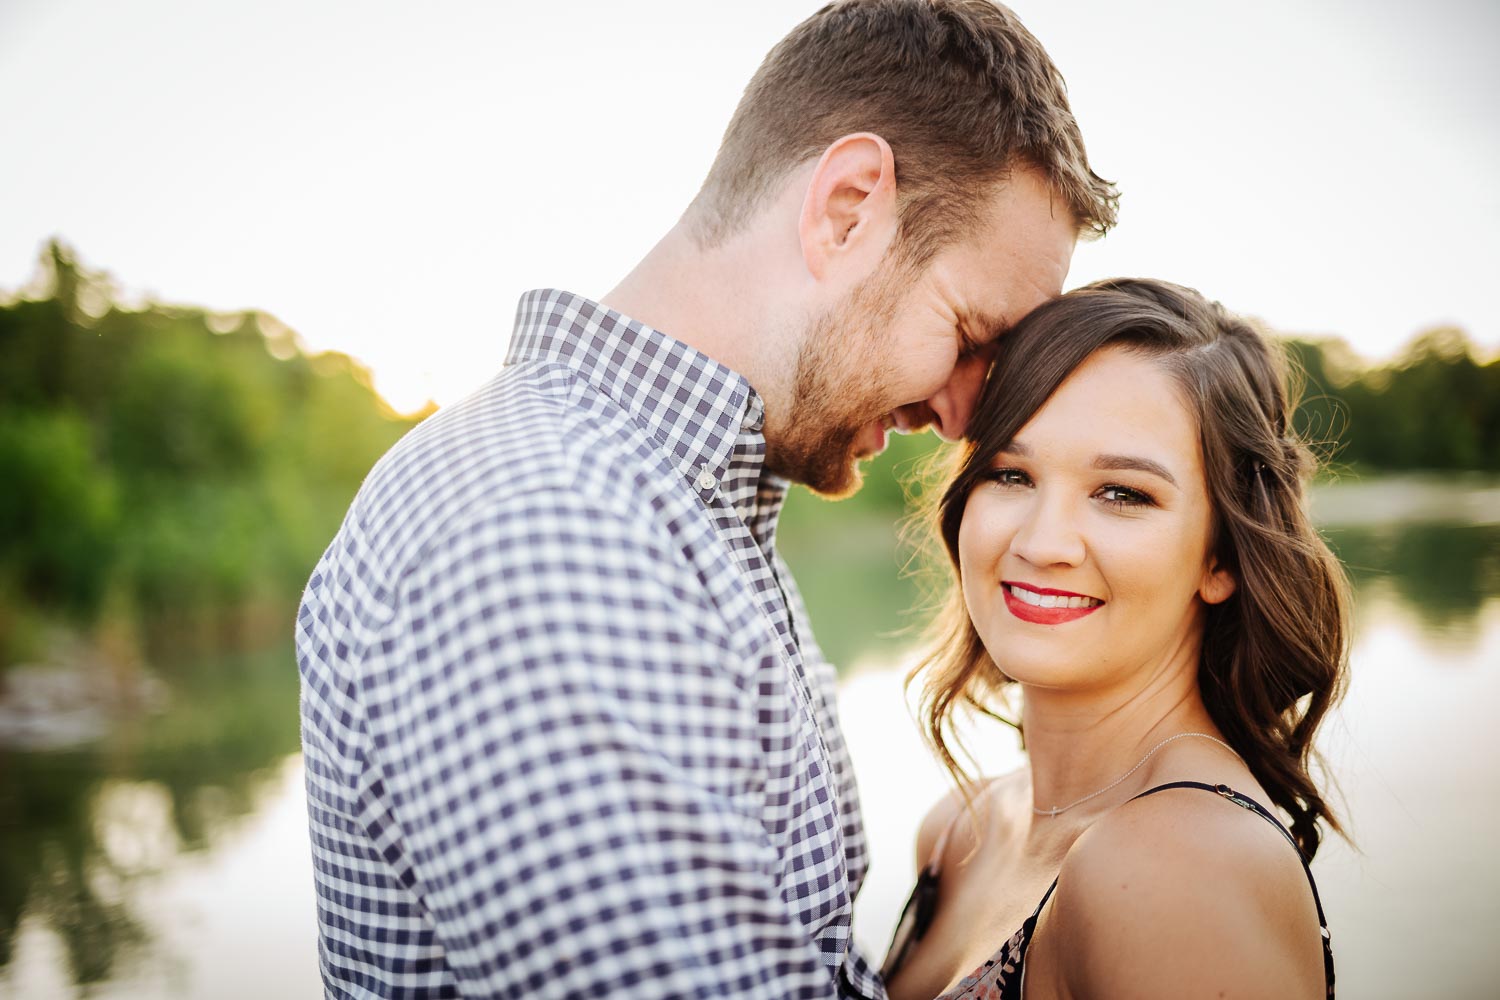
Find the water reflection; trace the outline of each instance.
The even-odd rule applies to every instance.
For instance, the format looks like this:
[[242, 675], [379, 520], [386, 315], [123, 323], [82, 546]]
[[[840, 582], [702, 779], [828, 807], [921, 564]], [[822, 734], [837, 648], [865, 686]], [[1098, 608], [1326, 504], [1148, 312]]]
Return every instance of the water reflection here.
[[131, 911], [124, 887], [132, 873], [121, 869], [99, 845], [94, 822], [94, 794], [99, 784], [95, 768], [72, 759], [49, 759], [46, 755], [20, 754], [5, 757], [0, 775], [0, 812], [7, 818], [0, 826], [0, 853], [4, 866], [0, 879], [0, 954], [9, 965], [16, 930], [27, 913], [43, 920], [61, 940], [71, 980], [82, 985], [107, 979], [120, 952], [147, 940], [146, 923]]
[[137, 884], [161, 873], [185, 852], [202, 851], [253, 810], [268, 771], [299, 747], [296, 716], [297, 680], [286, 647], [255, 657], [230, 659], [179, 675], [169, 709], [162, 715], [125, 723], [104, 742], [81, 752], [0, 752], [0, 971], [12, 966], [16, 936], [24, 924], [41, 925], [58, 941], [68, 981], [82, 987], [107, 981], [150, 944], [159, 917], [136, 906]]
[[[1435, 639], [1462, 642], [1473, 638], [1486, 595], [1500, 595], [1500, 525], [1415, 524], [1325, 528], [1325, 537], [1348, 568], [1361, 599], [1357, 606], [1369, 604], [1378, 592], [1388, 588], [1402, 605], [1414, 612], [1424, 632]], [[1368, 617], [1358, 614], [1356, 623], [1362, 626]]]

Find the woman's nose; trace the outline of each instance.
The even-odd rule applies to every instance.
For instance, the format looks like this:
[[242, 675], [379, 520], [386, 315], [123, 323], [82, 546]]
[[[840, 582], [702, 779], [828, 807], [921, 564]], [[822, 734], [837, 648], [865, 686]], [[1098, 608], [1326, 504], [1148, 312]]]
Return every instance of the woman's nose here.
[[1086, 546], [1078, 523], [1079, 512], [1070, 504], [1061, 500], [1051, 499], [1039, 491], [1033, 498], [1011, 542], [1011, 551], [1033, 566], [1079, 565], [1085, 557]]

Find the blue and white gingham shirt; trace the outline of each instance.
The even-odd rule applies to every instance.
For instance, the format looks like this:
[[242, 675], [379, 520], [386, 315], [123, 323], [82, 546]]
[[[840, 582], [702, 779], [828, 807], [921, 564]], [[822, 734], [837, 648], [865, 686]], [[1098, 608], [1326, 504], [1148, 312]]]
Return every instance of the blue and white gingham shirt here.
[[506, 368], [480, 392], [424, 421], [377, 464], [310, 580], [297, 622], [304, 749], [324, 981], [330, 996], [884, 998], [883, 987], [851, 941], [851, 906], [868, 864], [852, 770], [835, 715], [833, 673], [813, 641], [793, 582], [772, 543], [787, 484], [764, 471], [763, 403], [743, 378], [688, 347], [588, 300], [553, 290], [523, 296]]

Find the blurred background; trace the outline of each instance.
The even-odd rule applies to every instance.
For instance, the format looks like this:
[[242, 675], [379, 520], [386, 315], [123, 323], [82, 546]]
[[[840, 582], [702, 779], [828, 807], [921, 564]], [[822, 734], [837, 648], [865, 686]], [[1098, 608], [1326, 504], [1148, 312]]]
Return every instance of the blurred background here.
[[[320, 995], [290, 633], [299, 590], [373, 460], [427, 412], [460, 398], [499, 368], [517, 295], [541, 284], [602, 296], [667, 227], [695, 193], [741, 90], [765, 52], [816, 3], [464, 4], [0, 0], [0, 616], [0, 997], [311, 997]], [[1332, 840], [1317, 861], [1345, 997], [1489, 997], [1499, 976], [1500, 871], [1490, 846], [1500, 822], [1500, 734], [1500, 299], [1494, 295], [1500, 176], [1500, 14], [1490, 2], [1015, 2], [1015, 7], [1064, 72], [1096, 169], [1124, 190], [1120, 229], [1076, 254], [1070, 287], [1111, 274], [1150, 274], [1193, 285], [1282, 335], [1308, 375], [1301, 425], [1331, 460], [1312, 497], [1315, 517], [1358, 586], [1353, 685], [1321, 743], [1356, 845]], [[905, 513], [902, 483], [936, 442], [896, 437], [856, 498], [833, 505], [796, 492], [779, 531], [828, 656], [842, 668], [841, 710], [861, 779], [875, 866], [859, 905], [857, 936], [879, 954], [911, 881], [914, 825], [945, 786], [909, 720], [901, 683], [925, 619], [897, 526]], [[1008, 732], [976, 725], [971, 742], [988, 769], [1019, 761]]]

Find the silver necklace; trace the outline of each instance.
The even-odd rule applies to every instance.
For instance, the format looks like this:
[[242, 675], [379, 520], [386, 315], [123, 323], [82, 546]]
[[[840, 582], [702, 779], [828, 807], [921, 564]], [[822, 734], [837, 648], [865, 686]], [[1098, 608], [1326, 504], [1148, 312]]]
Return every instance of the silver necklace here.
[[1151, 748], [1133, 767], [1111, 783], [1065, 806], [1054, 806], [1049, 809], [1041, 809], [1033, 805], [1033, 812], [1038, 815], [1054, 817], [1103, 794], [1118, 786], [1137, 771], [1160, 749], [1171, 742], [1188, 737], [1196, 737], [1209, 740], [1223, 747], [1237, 757], [1241, 756], [1225, 742], [1209, 734], [1196, 732], [1184, 732], [1166, 738]]

